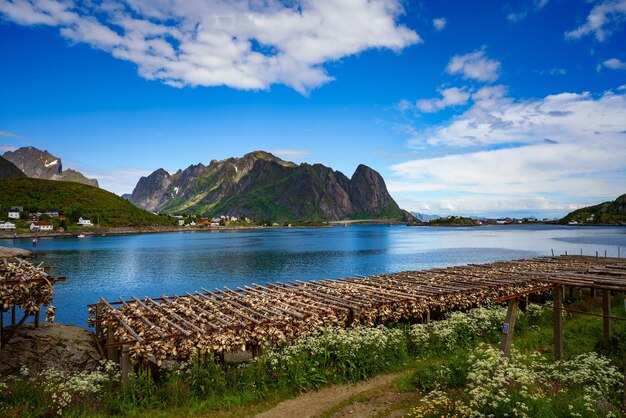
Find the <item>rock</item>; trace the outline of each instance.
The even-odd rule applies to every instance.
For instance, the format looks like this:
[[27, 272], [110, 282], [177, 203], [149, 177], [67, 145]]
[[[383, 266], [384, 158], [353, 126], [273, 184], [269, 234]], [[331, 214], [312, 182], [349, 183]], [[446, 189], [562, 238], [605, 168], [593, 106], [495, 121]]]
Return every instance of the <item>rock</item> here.
[[75, 182], [89, 185], [94, 187], [98, 187], [98, 183], [96, 179], [89, 179], [79, 172], [71, 169], [63, 170], [62, 159], [53, 155], [46, 150], [42, 151], [34, 147], [29, 146], [20, 148], [14, 151], [8, 151], [2, 156], [7, 160], [14, 164], [26, 176], [32, 178]]
[[13, 163], [2, 157], [0, 157], [0, 179], [9, 178], [22, 178], [27, 176], [15, 165]]
[[[41, 323], [39, 328], [35, 328], [33, 324], [27, 324], [22, 326], [4, 348], [0, 352], [0, 375], [19, 374], [21, 367], [26, 366], [32, 375], [44, 370], [53, 368], [63, 371], [92, 371], [97, 369], [101, 358], [90, 334], [86, 329], [71, 325], [52, 323]], [[6, 335], [10, 327], [3, 329], [3, 334]]]
[[18, 248], [4, 247], [0, 247], [0, 258], [21, 257], [30, 257], [33, 253], [30, 251]]

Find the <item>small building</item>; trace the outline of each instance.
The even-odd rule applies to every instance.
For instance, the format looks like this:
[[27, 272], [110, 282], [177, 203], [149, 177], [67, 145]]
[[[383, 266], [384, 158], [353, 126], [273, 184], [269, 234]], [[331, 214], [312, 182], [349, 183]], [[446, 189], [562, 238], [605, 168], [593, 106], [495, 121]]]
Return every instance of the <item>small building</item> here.
[[39, 221], [31, 223], [30, 228], [33, 231], [52, 231], [53, 229], [53, 224], [50, 222], [42, 221]]
[[15, 209], [10, 209], [8, 213], [8, 218], [11, 219], [20, 219], [20, 211], [19, 211]]
[[178, 226], [184, 226], [185, 222], [184, 219], [179, 219], [178, 222]]
[[88, 218], [86, 218], [80, 217], [78, 221], [78, 225], [83, 226], [91, 226], [93, 225], [90, 219]]
[[65, 215], [59, 215], [58, 218], [60, 221], [64, 221], [68, 219], [67, 218]]
[[28, 218], [29, 221], [34, 222], [39, 221], [41, 214], [39, 213], [29, 213]]
[[59, 212], [56, 210], [47, 210], [43, 213], [51, 217], [58, 218], [59, 216]]
[[9, 209], [12, 211], [16, 211], [15, 210], [21, 213], [22, 213], [24, 209], [23, 210], [23, 206], [13, 206]]
[[7, 221], [8, 222], [0, 222], [0, 230], [15, 230], [16, 228], [15, 224], [12, 223]]
[[194, 221], [192, 221], [187, 225], [192, 226], [196, 226], [196, 222]]

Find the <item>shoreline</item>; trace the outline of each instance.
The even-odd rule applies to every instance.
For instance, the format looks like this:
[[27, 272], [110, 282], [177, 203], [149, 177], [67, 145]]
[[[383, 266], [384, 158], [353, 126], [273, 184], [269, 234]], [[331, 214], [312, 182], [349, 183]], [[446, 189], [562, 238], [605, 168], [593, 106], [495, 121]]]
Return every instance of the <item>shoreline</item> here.
[[190, 233], [250, 230], [278, 229], [315, 228], [330, 228], [334, 225], [314, 225], [316, 226], [298, 225], [289, 227], [285, 226], [255, 226], [230, 226], [208, 227], [163, 227], [159, 226], [147, 227], [116, 227], [93, 229], [77, 230], [58, 232], [34, 232], [18, 233], [14, 236], [15, 232], [9, 231], [0, 232], [0, 240], [22, 239], [41, 238], [77, 238], [80, 233], [86, 236], [107, 236], [111, 235], [118, 236], [128, 235], [153, 234], [179, 232], [192, 232]]
[[[176, 226], [168, 227], [159, 226], [137, 227], [113, 227], [81, 230], [44, 232], [19, 232], [14, 237], [15, 231], [0, 231], [0, 241], [13, 239], [52, 238], [77, 238], [80, 233], [86, 236], [116, 236], [181, 232], [192, 233], [253, 230], [319, 228], [347, 227], [353, 225], [404, 225], [408, 227], [477, 227], [494, 226], [501, 227], [520, 226], [520, 224], [500, 225], [485, 224], [481, 225], [449, 224], [444, 225], [440, 224], [430, 225], [426, 223], [408, 224], [403, 222], [378, 220], [353, 220], [349, 221], [332, 221], [325, 225], [260, 226], [259, 225], [249, 226], [191, 227], [180, 227]], [[564, 225], [556, 223], [538, 223], [522, 225], [547, 225], [569, 227], [625, 227], [625, 224], [594, 224]]]

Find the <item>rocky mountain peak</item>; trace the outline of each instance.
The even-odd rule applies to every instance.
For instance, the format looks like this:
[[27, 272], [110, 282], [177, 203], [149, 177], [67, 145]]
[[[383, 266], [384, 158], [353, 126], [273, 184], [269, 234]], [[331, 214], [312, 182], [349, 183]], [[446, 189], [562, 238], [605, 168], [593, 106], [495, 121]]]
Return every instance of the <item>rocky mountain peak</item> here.
[[360, 165], [350, 179], [342, 173], [320, 164], [296, 164], [285, 161], [265, 151], [254, 151], [239, 158], [230, 158], [218, 161], [214, 160], [207, 166], [200, 164], [191, 166], [171, 177], [163, 168], [140, 179], [130, 199], [136, 205], [147, 210], [171, 213], [193, 213], [207, 216], [226, 215], [283, 221], [292, 220], [336, 220], [369, 217], [373, 218], [406, 219], [411, 216], [402, 211], [391, 197], [380, 174], [365, 165]]
[[46, 150], [40, 150], [31, 146], [20, 148], [14, 151], [8, 151], [2, 156], [7, 160], [11, 162], [21, 170], [26, 176], [31, 178], [55, 180], [76, 182], [96, 187], [98, 187], [98, 183], [96, 179], [90, 179], [86, 177], [80, 172], [70, 169], [64, 171], [61, 158], [55, 156]]

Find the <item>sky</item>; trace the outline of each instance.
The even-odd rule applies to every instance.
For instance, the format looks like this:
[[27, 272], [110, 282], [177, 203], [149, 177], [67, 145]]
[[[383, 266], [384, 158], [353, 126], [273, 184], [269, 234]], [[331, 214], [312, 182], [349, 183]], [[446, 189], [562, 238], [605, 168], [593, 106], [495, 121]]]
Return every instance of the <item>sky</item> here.
[[97, 178], [103, 188], [119, 194], [131, 192], [139, 178], [161, 167], [171, 172], [189, 165], [238, 156], [260, 148], [297, 163], [322, 163], [350, 176], [360, 163], [381, 172], [391, 194], [402, 208], [433, 215], [560, 217], [575, 208], [613, 199], [626, 192], [626, 0], [407, 1], [395, 0], [84, 0], [0, 0], [0, 153], [27, 145], [48, 150], [63, 160], [63, 165]]

